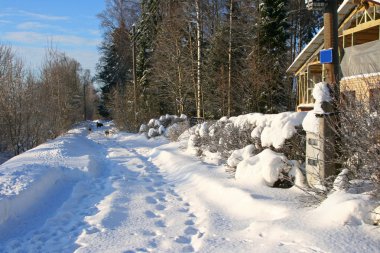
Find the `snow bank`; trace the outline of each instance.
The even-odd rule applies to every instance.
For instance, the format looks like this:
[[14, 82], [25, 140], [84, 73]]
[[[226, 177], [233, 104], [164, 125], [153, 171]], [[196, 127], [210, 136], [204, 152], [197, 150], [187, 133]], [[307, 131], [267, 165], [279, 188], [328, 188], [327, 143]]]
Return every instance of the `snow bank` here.
[[[208, 216], [210, 211], [226, 215], [240, 221], [254, 217], [260, 221], [267, 220], [274, 220], [282, 218], [289, 215], [288, 208], [279, 206], [275, 203], [268, 203], [260, 199], [256, 199], [252, 197], [250, 192], [237, 187], [236, 182], [226, 179], [223, 171], [218, 172], [214, 170], [198, 169], [206, 166], [199, 161], [178, 152], [177, 148], [172, 148], [173, 143], [156, 148], [152, 151], [150, 160], [163, 171], [167, 172], [166, 176], [181, 186], [181, 190], [189, 197], [189, 200], [198, 214], [202, 212], [201, 216]], [[204, 210], [204, 206], [212, 203], [213, 210]], [[229, 183], [236, 183], [233, 187]]]
[[1, 166], [0, 179], [0, 224], [14, 217], [20, 216], [24, 212], [30, 208], [34, 203], [39, 201], [55, 184], [63, 175], [61, 168], [51, 168], [50, 166], [36, 165], [25, 165], [25, 166], [8, 169]]
[[321, 205], [312, 211], [313, 218], [316, 220], [316, 224], [322, 226], [335, 224], [336, 225], [361, 225], [367, 223], [372, 223], [371, 217], [371, 213], [374, 208], [374, 204], [372, 199], [370, 195], [366, 194], [354, 194], [348, 193], [344, 191], [336, 191], [329, 195], [327, 199], [323, 201]]
[[[9, 160], [0, 166], [0, 224], [22, 215], [34, 206], [38, 206], [41, 200], [46, 196], [55, 191], [57, 187], [66, 187], [62, 186], [61, 182], [70, 182], [78, 180], [84, 176], [97, 176], [101, 174], [102, 169], [102, 162], [100, 156], [93, 154], [96, 149], [97, 144], [85, 138], [87, 131], [87, 127], [80, 127], [71, 130], [66, 134], [54, 140], [39, 146]], [[65, 159], [65, 157], [70, 157], [70, 159]], [[73, 184], [67, 183], [67, 186]]]

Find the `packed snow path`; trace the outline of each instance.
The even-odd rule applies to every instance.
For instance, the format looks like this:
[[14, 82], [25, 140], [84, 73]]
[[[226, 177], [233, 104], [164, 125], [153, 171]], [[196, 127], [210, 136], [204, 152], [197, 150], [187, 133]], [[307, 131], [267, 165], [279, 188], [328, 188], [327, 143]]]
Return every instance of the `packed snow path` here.
[[[55, 195], [47, 198], [58, 202], [50, 213], [51, 217], [42, 217], [27, 215], [21, 219], [25, 223], [31, 223], [25, 228], [12, 230], [11, 224], [1, 231], [2, 250], [6, 252], [146, 252], [154, 251], [158, 252], [193, 252], [195, 241], [203, 235], [195, 226], [196, 217], [189, 209], [189, 205], [176, 192], [174, 186], [166, 181], [155, 166], [144, 156], [138, 153], [138, 149], [145, 150], [139, 142], [132, 139], [123, 144], [117, 142], [116, 138], [105, 136], [103, 129], [87, 135], [87, 144], [97, 148], [87, 147], [82, 152], [91, 151], [92, 166], [98, 166], [98, 175], [81, 180], [75, 184], [67, 180], [54, 190]], [[47, 155], [43, 153], [40, 158], [50, 165], [54, 159], [56, 163], [68, 164], [76, 150], [63, 150], [63, 152], [54, 152]], [[42, 225], [38, 229], [31, 228], [37, 225]], [[82, 132], [82, 136], [86, 136], [86, 132]], [[149, 151], [152, 147], [144, 147]], [[33, 218], [41, 221], [33, 222]]]
[[106, 252], [115, 252], [123, 248], [127, 252], [142, 252], [155, 251], [166, 252], [170, 251], [177, 252], [194, 252], [193, 237], [202, 237], [195, 225], [196, 216], [190, 212], [188, 204], [176, 192], [173, 185], [166, 181], [156, 167], [144, 156], [137, 152], [139, 145], [133, 141], [128, 142], [122, 146], [115, 140], [102, 138], [97, 140], [108, 149], [107, 158], [112, 165], [110, 169], [110, 175], [102, 185], [111, 185], [112, 193], [108, 195], [97, 205], [98, 211], [95, 215], [86, 217], [86, 221], [92, 226], [78, 238], [77, 242], [81, 247], [76, 251], [81, 252]]
[[[304, 194], [296, 189], [275, 189], [264, 186], [253, 187], [239, 184], [225, 174], [224, 167], [208, 164], [184, 153], [178, 147], [178, 143], [167, 144], [164, 139], [148, 140], [143, 136], [121, 133], [105, 136], [104, 129], [95, 129], [91, 132], [79, 127], [65, 135], [15, 158], [0, 167], [0, 194], [16, 194], [24, 189], [27, 194], [19, 194], [21, 200], [8, 206], [5, 213], [0, 214], [0, 252], [191, 252], [378, 252], [380, 245], [379, 230], [352, 218], [342, 224], [338, 212], [324, 214], [304, 205], [299, 199]], [[34, 182], [37, 187], [27, 187]]]

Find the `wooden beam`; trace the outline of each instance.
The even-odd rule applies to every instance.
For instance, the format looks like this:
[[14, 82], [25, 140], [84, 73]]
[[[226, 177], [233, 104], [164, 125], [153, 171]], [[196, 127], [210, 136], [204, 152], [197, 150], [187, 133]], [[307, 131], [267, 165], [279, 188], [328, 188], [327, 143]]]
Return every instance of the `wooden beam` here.
[[371, 21], [361, 24], [360, 24], [353, 28], [348, 29], [344, 31], [343, 30], [343, 35], [346, 35], [354, 33], [370, 28], [380, 25], [380, 19]]

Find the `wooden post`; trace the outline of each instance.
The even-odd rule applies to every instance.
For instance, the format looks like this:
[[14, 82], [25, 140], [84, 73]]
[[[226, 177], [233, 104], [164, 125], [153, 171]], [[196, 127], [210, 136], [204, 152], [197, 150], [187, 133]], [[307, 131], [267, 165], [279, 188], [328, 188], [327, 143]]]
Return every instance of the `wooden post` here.
[[87, 119], [87, 114], [86, 99], [86, 92], [87, 82], [86, 84], [87, 79], [83, 84], [83, 90], [84, 106], [84, 121], [88, 120]]
[[337, 0], [328, 0], [324, 13], [324, 49], [332, 49], [332, 63], [324, 63], [325, 77], [325, 82], [329, 85], [333, 101], [324, 103], [322, 107], [325, 113], [320, 115], [319, 130], [320, 141], [322, 157], [319, 162], [319, 175], [321, 179], [325, 179], [330, 176], [336, 174], [335, 162], [336, 150], [336, 140], [337, 140], [332, 127], [336, 127], [333, 122], [337, 122], [337, 107], [339, 100], [339, 67], [338, 40], [338, 29]]

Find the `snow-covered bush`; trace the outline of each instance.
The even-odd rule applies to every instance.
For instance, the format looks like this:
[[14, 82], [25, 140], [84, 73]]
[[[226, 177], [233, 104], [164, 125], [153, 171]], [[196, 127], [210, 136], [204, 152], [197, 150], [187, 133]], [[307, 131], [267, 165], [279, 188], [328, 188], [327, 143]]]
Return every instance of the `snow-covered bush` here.
[[297, 177], [296, 184], [303, 185], [303, 174], [299, 170], [299, 163], [290, 161], [282, 154], [277, 153], [269, 149], [266, 149], [257, 155], [249, 157], [238, 163], [235, 177], [238, 181], [247, 182], [250, 184], [260, 183], [264, 183], [269, 186], [286, 187], [291, 187], [290, 181], [294, 182]]
[[[263, 115], [265, 114], [255, 113], [228, 118], [224, 117], [215, 122], [207, 122], [195, 126], [192, 134], [198, 135], [200, 139], [199, 146], [202, 150], [209, 150], [213, 152], [221, 152], [226, 159], [231, 155], [233, 151], [244, 148], [248, 145], [254, 145], [256, 153], [262, 151], [264, 148], [269, 147], [276, 150], [280, 150], [287, 155], [285, 151], [294, 152], [289, 150], [294, 146], [300, 146], [300, 143], [295, 144], [287, 141], [297, 134], [303, 135], [299, 129], [303, 119], [307, 113], [286, 112], [286, 113]], [[298, 142], [301, 138], [296, 137]]]
[[177, 141], [180, 135], [189, 129], [189, 123], [188, 121], [184, 121], [182, 122], [174, 123], [174, 124], [167, 128], [166, 134], [170, 141]]
[[139, 132], [140, 133], [148, 132], [149, 130], [149, 129], [148, 125], [144, 124], [143, 123], [140, 127]]
[[179, 124], [183, 123], [187, 121], [187, 116], [182, 114], [180, 117], [173, 115], [171, 115], [167, 114], [162, 116], [158, 119], [151, 119], [148, 123], [147, 125], [143, 124], [140, 126], [139, 133], [144, 134], [149, 138], [151, 138], [156, 137], [161, 135], [168, 136], [169, 132], [173, 139], [174, 138], [174, 134], [175, 132], [178, 137], [180, 135], [179, 131], [183, 130], [184, 131], [185, 130], [185, 126], [188, 126], [188, 123], [182, 124]]
[[[230, 118], [224, 117], [215, 122], [207, 122], [194, 126], [186, 133], [188, 140], [187, 151], [195, 155], [208, 156], [212, 154], [217, 154], [226, 160], [227, 165], [233, 170], [248, 161], [255, 158], [262, 150], [271, 149], [283, 154], [288, 165], [281, 169], [277, 176], [275, 176], [276, 180], [266, 183], [271, 186], [289, 186], [286, 182], [293, 181], [299, 178], [299, 185], [303, 180], [303, 176], [300, 170], [300, 164], [305, 158], [304, 152], [305, 148], [305, 134], [300, 127], [304, 118], [306, 113], [285, 112], [287, 113], [274, 114], [266, 115], [258, 113], [254, 113]], [[297, 170], [286, 169], [297, 166]]]

